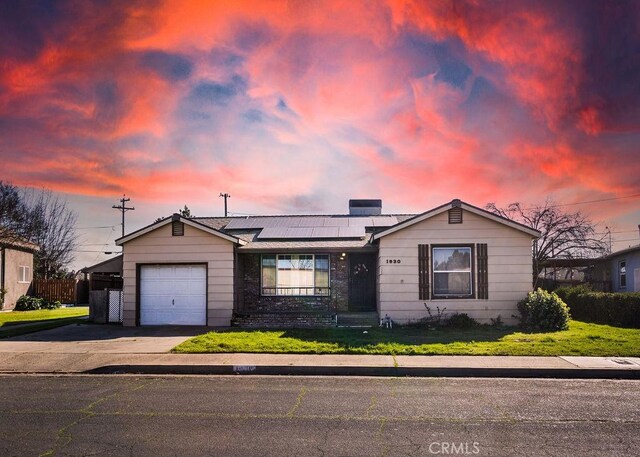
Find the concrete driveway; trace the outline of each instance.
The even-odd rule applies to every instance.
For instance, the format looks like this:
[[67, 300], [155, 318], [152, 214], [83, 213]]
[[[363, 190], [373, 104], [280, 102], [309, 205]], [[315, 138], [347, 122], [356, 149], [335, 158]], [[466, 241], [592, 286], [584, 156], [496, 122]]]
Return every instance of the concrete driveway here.
[[211, 331], [210, 327], [171, 326], [145, 327], [124, 327], [112, 325], [99, 325], [75, 324], [0, 340], [0, 353], [95, 353], [126, 354], [165, 353], [175, 346], [193, 336]]

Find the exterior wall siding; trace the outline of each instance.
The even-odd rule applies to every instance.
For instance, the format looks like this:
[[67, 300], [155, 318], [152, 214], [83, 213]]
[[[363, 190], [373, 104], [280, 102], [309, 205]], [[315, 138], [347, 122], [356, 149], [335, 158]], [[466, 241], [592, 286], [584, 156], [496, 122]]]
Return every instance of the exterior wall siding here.
[[[4, 250], [5, 256], [4, 262], [5, 267], [4, 274], [4, 287], [7, 291], [4, 298], [4, 310], [13, 310], [19, 297], [28, 293], [33, 279], [33, 254], [29, 252], [8, 248]], [[19, 282], [20, 276], [19, 266], [28, 266], [30, 271], [29, 283], [23, 283]]]
[[331, 291], [329, 296], [261, 296], [261, 254], [238, 254], [238, 293], [237, 312], [251, 313], [316, 312], [329, 312], [346, 311], [348, 307], [348, 261], [339, 259], [338, 254], [331, 253], [330, 258], [330, 283]]
[[[382, 238], [379, 241], [378, 280], [378, 310], [381, 317], [387, 315], [400, 324], [415, 321], [427, 316], [426, 304], [435, 313], [436, 307], [446, 308], [446, 313], [465, 313], [482, 323], [489, 323], [491, 318], [501, 317], [505, 323], [516, 323], [512, 316], [517, 314], [516, 303], [532, 290], [532, 238], [527, 234], [477, 215], [463, 210], [463, 224], [449, 224], [447, 211]], [[418, 244], [439, 245], [474, 245], [485, 242], [488, 247], [488, 299], [441, 299], [419, 300], [418, 278]], [[477, 271], [474, 271], [474, 288], [478, 284]], [[387, 260], [398, 261], [401, 263], [387, 263]]]
[[170, 223], [130, 241], [123, 246], [123, 277], [124, 297], [123, 326], [136, 326], [137, 266], [143, 264], [202, 263], [206, 263], [208, 268], [207, 288], [207, 326], [229, 326], [233, 311], [234, 293], [234, 244], [214, 235], [209, 234], [185, 224], [184, 229], [184, 236], [172, 236]]
[[[617, 292], [640, 292], [640, 252], [629, 252], [628, 254], [616, 255], [609, 261], [611, 275], [612, 291]], [[626, 287], [620, 287], [620, 279], [619, 264], [622, 260], [626, 262]], [[636, 274], [638, 277], [638, 281], [635, 280]]]

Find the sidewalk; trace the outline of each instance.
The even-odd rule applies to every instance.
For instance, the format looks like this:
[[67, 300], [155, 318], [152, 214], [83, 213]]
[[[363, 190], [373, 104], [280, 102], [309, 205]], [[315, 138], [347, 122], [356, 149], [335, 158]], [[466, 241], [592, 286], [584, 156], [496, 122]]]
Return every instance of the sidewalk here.
[[640, 379], [640, 358], [566, 357], [465, 356], [398, 356], [338, 355], [262, 354], [182, 354], [160, 353], [88, 353], [34, 352], [1, 352], [0, 357], [0, 373], [43, 373], [182, 374], [327, 375], [375, 376], [467, 377], [505, 377], [528, 378], [534, 377], [575, 378]]
[[498, 356], [402, 356], [380, 355], [255, 354], [239, 353], [197, 354], [171, 354], [170, 350], [190, 337], [203, 333], [204, 329], [200, 327], [168, 326], [161, 328], [76, 324], [0, 340], [0, 373], [69, 373], [208, 374], [311, 375], [462, 377], [530, 377], [640, 379], [640, 357], [540, 357]]

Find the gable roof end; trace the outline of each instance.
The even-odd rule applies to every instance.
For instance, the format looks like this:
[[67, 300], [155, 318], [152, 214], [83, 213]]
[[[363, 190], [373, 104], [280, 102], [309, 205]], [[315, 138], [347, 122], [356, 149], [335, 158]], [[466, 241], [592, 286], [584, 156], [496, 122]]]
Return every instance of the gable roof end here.
[[535, 238], [541, 237], [541, 232], [525, 225], [494, 214], [488, 211], [466, 203], [458, 199], [455, 199], [450, 202], [410, 218], [387, 229], [372, 236], [372, 242], [383, 237], [404, 229], [418, 223], [442, 213], [452, 208], [462, 208], [462, 209], [510, 227], [525, 233]]
[[221, 231], [208, 226], [190, 218], [186, 218], [178, 214], [174, 214], [150, 225], [142, 228], [125, 236], [115, 240], [115, 244], [119, 246], [154, 230], [169, 224], [175, 221], [178, 221], [195, 228], [219, 237], [226, 240], [239, 245], [243, 245], [247, 242], [234, 236], [226, 234]]

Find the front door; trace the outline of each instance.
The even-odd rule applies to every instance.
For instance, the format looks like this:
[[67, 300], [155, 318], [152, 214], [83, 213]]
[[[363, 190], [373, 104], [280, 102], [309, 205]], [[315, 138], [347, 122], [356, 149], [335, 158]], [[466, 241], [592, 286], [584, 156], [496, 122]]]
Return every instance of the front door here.
[[375, 282], [376, 272], [376, 258], [375, 254], [351, 254], [349, 257], [349, 311], [360, 312], [376, 311], [376, 286]]

